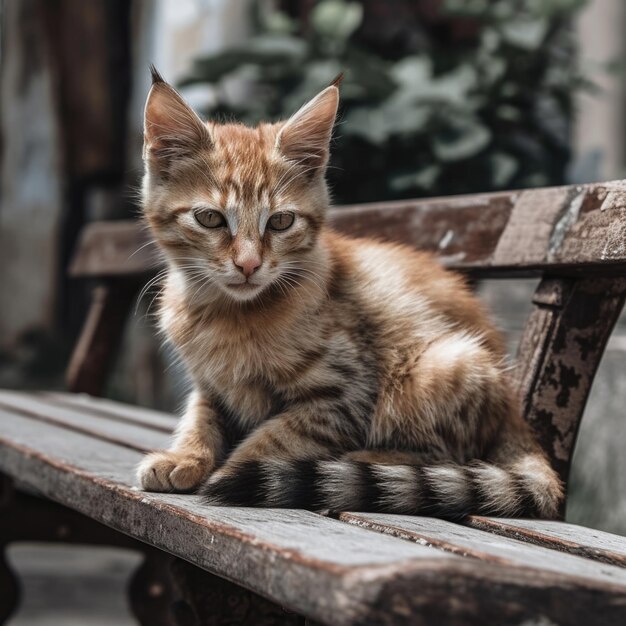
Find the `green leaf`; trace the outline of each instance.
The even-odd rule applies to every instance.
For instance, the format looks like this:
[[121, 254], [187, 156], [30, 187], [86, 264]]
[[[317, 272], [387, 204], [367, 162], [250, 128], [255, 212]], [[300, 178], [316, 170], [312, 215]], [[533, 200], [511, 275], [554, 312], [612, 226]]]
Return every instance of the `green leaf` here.
[[393, 67], [391, 71], [391, 75], [401, 86], [416, 87], [428, 84], [431, 80], [432, 74], [432, 60], [426, 56], [409, 56], [397, 62]]
[[262, 15], [263, 26], [268, 33], [279, 35], [292, 34], [298, 31], [298, 23], [282, 11], [270, 10]]
[[341, 125], [338, 130], [341, 135], [352, 135], [360, 137], [372, 144], [377, 145], [383, 145], [389, 138], [384, 117], [379, 109], [367, 107], [359, 107], [346, 113]]
[[437, 158], [442, 161], [457, 161], [469, 158], [476, 155], [488, 145], [491, 139], [491, 133], [489, 129], [476, 120], [470, 118], [463, 120], [459, 119], [437, 133], [433, 139], [433, 150]]
[[348, 39], [356, 30], [361, 25], [363, 14], [363, 9], [362, 5], [356, 2], [344, 2], [340, 0], [324, 0], [316, 5], [312, 11], [310, 18], [313, 29], [321, 36], [344, 41]]
[[501, 25], [501, 33], [505, 41], [511, 45], [526, 50], [535, 50], [541, 45], [548, 30], [548, 20], [543, 18], [535, 19], [517, 20], [505, 23]]
[[284, 35], [280, 36], [272, 35], [261, 35], [250, 39], [248, 50], [263, 57], [268, 57], [282, 55], [295, 61], [299, 61], [303, 60], [307, 52], [307, 48], [306, 43], [303, 39], [293, 36]]
[[518, 161], [509, 154], [501, 152], [495, 152], [489, 156], [489, 162], [491, 169], [491, 175], [492, 183], [495, 188], [501, 188], [506, 186], [517, 172], [519, 167]]
[[395, 110], [394, 106], [387, 103], [380, 107], [363, 107], [355, 108], [347, 112], [339, 130], [340, 134], [349, 134], [358, 136], [375, 145], [383, 145], [393, 136], [400, 136], [404, 135], [411, 137], [425, 128], [430, 118], [430, 110], [425, 107], [414, 107], [400, 111]]
[[527, 0], [528, 4], [528, 8], [533, 14], [542, 15], [549, 18], [553, 18], [565, 14], [571, 16], [588, 4], [588, 0]]
[[303, 77], [298, 86], [292, 90], [285, 98], [284, 108], [286, 112], [294, 112], [306, 102], [329, 84], [343, 69], [340, 63], [336, 59], [313, 61], [303, 68]]
[[488, 10], [489, 2], [490, 0], [444, 0], [442, 9], [446, 14], [457, 17], [481, 18]]
[[399, 90], [394, 96], [398, 102], [408, 106], [412, 103], [435, 102], [467, 106], [470, 92], [477, 87], [478, 81], [476, 68], [464, 63], [447, 73], [437, 77], [432, 76], [432, 61], [425, 57], [409, 57], [396, 63], [392, 71], [392, 75], [399, 84]]
[[407, 174], [403, 174], [393, 175], [390, 179], [390, 188], [396, 192], [406, 192], [412, 189], [430, 190], [433, 187], [441, 173], [442, 169], [439, 165], [433, 164], [424, 167], [414, 172]]
[[259, 36], [250, 40], [247, 46], [224, 51], [218, 54], [206, 57], [201, 57], [195, 60], [189, 73], [180, 83], [182, 86], [197, 83], [215, 83], [244, 66], [249, 65], [269, 67], [288, 65], [296, 65], [302, 62], [306, 54], [306, 43], [302, 40], [294, 37], [284, 36]]
[[503, 104], [496, 109], [496, 113], [498, 118], [511, 122], [518, 122], [521, 118], [521, 114], [520, 109], [511, 105]]

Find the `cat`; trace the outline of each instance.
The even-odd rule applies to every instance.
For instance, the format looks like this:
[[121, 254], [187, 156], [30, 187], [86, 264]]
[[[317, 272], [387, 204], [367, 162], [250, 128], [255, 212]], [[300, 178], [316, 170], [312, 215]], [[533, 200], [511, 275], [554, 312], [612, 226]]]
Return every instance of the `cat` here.
[[199, 492], [208, 504], [390, 512], [456, 518], [471, 514], [556, 517], [563, 494], [561, 484], [522, 416], [506, 365], [503, 340], [461, 277], [442, 268], [431, 256], [405, 246], [368, 239], [352, 239], [333, 232], [324, 222], [330, 199], [325, 174], [339, 99], [338, 81], [328, 86], [284, 123], [263, 123], [254, 128], [232, 123], [204, 122], [153, 68], [153, 84], [145, 107], [143, 213], [168, 265], [167, 275], [159, 299], [160, 328], [181, 354], [194, 386], [170, 449], [149, 454], [138, 467], [138, 480], [144, 490]]

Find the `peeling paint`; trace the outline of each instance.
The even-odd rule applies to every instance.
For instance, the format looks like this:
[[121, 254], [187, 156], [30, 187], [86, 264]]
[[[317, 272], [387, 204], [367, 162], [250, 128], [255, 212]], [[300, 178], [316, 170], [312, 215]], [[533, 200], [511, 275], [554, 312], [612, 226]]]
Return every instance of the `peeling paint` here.
[[547, 451], [553, 466], [566, 484], [570, 463], [580, 422], [591, 386], [606, 343], [626, 297], [626, 279], [591, 277], [571, 281], [563, 280], [563, 307], [550, 308], [540, 304], [533, 312], [519, 350], [520, 361], [533, 364], [524, 375], [522, 390], [526, 417], [532, 425], [543, 448]]
[[454, 233], [452, 230], [448, 230], [445, 234], [440, 240], [438, 245], [439, 249], [443, 249], [447, 247], [451, 242], [454, 237]]
[[551, 259], [558, 253], [569, 230], [578, 220], [583, 203], [587, 194], [586, 189], [577, 187], [573, 190], [577, 193], [568, 203], [565, 211], [554, 227], [549, 240], [547, 254], [547, 258]]
[[614, 221], [608, 228], [606, 240], [600, 255], [601, 259], [604, 260], [616, 258], [623, 258], [626, 254], [626, 223], [619, 221]]

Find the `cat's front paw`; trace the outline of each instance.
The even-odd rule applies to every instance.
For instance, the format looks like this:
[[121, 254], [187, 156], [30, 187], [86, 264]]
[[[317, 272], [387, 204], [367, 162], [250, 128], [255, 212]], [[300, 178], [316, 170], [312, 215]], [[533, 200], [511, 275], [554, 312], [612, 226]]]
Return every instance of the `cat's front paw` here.
[[214, 466], [209, 459], [176, 451], [160, 451], [152, 453], [145, 457], [138, 467], [137, 476], [140, 485], [144, 490], [151, 491], [165, 492], [178, 491], [185, 492], [193, 490], [201, 485], [207, 478]]

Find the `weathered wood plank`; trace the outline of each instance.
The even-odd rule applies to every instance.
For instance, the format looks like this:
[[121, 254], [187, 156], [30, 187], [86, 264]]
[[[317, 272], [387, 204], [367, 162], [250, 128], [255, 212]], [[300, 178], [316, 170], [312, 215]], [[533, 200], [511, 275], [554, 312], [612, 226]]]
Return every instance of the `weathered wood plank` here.
[[87, 225], [81, 232], [74, 257], [69, 267], [69, 276], [118, 276], [141, 275], [154, 270], [160, 265], [160, 257], [146, 227], [139, 222], [127, 220], [95, 222]]
[[75, 347], [66, 374], [68, 388], [75, 392], [85, 392], [96, 396], [102, 393], [108, 372], [122, 335], [128, 313], [140, 286], [134, 280], [120, 284], [98, 287], [92, 291], [92, 302], [78, 342]]
[[179, 420], [176, 415], [146, 408], [122, 403], [103, 398], [80, 394], [57, 392], [38, 392], [37, 396], [56, 405], [69, 407], [86, 411], [90, 415], [100, 415], [158, 430], [168, 434], [172, 432]]
[[345, 523], [305, 512], [205, 507], [196, 496], [142, 493], [132, 489], [130, 478], [140, 453], [28, 418], [0, 411], [0, 468], [50, 497], [114, 528], [188, 560], [212, 572], [243, 585], [306, 616], [328, 624], [462, 624], [471, 619], [494, 620], [500, 624], [518, 624], [525, 619], [548, 619], [560, 624], [620, 624], [624, 614], [626, 591], [626, 571], [608, 566], [600, 573], [583, 577], [541, 569], [468, 559], [349, 526]]
[[502, 534], [495, 534], [433, 518], [395, 515], [345, 512], [339, 515], [339, 519], [348, 523], [389, 535], [405, 539], [424, 545], [433, 546], [452, 553], [470, 557], [485, 561], [540, 568], [560, 573], [566, 572], [571, 575], [585, 576], [610, 571], [614, 571], [612, 567], [594, 562], [581, 557], [551, 550], [547, 547], [530, 544]]
[[567, 484], [571, 459], [579, 426], [594, 377], [613, 327], [622, 310], [626, 296], [626, 278], [549, 279], [542, 281], [535, 296], [533, 309], [519, 345], [517, 361], [519, 365], [517, 376], [525, 417], [532, 425], [540, 442], [563, 481]]
[[[546, 271], [575, 275], [590, 271], [616, 275], [626, 273], [626, 183], [618, 181], [598, 184], [420, 200], [410, 200], [349, 206], [330, 210], [330, 222], [339, 231], [356, 236], [373, 236], [406, 244], [435, 253], [444, 265], [480, 277], [530, 276]], [[148, 233], [139, 223], [108, 222], [91, 224], [84, 231], [70, 270], [73, 276], [112, 276], [141, 275], [155, 271], [159, 263]]]
[[488, 518], [477, 516], [471, 516], [466, 523], [471, 527], [513, 538], [530, 543], [614, 565], [626, 567], [626, 538], [599, 530], [566, 523], [546, 520], [528, 520]]
[[160, 448], [167, 448], [171, 438], [165, 433], [134, 424], [123, 422], [107, 416], [90, 414], [84, 410], [57, 406], [30, 394], [19, 392], [0, 390], [0, 407], [7, 411], [45, 422], [99, 439], [135, 450], [143, 453]]

